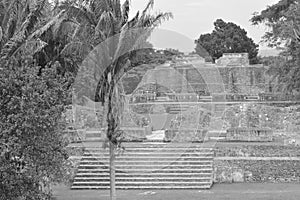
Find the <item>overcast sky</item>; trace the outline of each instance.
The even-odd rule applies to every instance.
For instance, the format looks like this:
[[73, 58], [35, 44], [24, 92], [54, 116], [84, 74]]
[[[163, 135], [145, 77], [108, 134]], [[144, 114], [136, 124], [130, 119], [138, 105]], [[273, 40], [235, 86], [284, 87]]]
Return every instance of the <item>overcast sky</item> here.
[[[166, 40], [170, 39], [174, 42], [180, 40], [177, 45], [180, 50], [180, 43], [189, 43], [187, 42], [182, 42], [186, 39], [191, 40], [190, 44], [186, 45], [186, 47], [182, 47], [185, 51], [188, 48], [193, 48], [191, 42], [196, 39], [199, 38], [200, 34], [212, 32], [213, 28], [213, 23], [216, 19], [220, 18], [227, 22], [233, 22], [245, 29], [248, 33], [248, 36], [252, 38], [256, 43], [260, 42], [262, 36], [267, 29], [263, 26], [253, 26], [249, 20], [254, 12], [258, 12], [264, 9], [269, 5], [273, 5], [280, 0], [155, 0], [155, 4], [154, 11], [172, 12], [175, 18], [165, 23], [160, 28], [169, 30], [174, 33], [173, 36], [163, 37]], [[132, 11], [131, 16], [138, 10], [142, 10], [148, 2], [147, 0], [131, 0]], [[159, 38], [153, 36], [155, 41], [159, 47], [162, 41], [162, 34], [159, 33]], [[259, 49], [263, 49], [267, 48], [261, 44]], [[182, 36], [175, 36], [177, 34], [182, 34]], [[163, 34], [165, 36], [171, 34]]]

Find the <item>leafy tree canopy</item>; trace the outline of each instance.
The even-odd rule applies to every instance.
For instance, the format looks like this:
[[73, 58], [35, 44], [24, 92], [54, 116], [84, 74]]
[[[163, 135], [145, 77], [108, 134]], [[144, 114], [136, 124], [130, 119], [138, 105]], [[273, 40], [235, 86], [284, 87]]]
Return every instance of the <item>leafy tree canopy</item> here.
[[299, 40], [300, 32], [300, 9], [299, 0], [280, 0], [279, 2], [258, 13], [255, 13], [251, 20], [254, 25], [259, 24], [263, 24], [270, 28], [270, 31], [265, 34], [263, 38], [264, 40], [269, 46], [282, 48], [284, 51], [279, 55], [285, 58], [277, 61], [275, 65], [271, 65], [273, 74], [275, 78], [274, 79], [284, 85], [283, 90], [287, 92], [292, 92], [299, 91], [300, 85], [299, 77], [300, 75], [300, 44]]
[[258, 61], [257, 57], [258, 51], [258, 45], [254, 43], [252, 39], [247, 36], [247, 32], [239, 26], [231, 22], [225, 22], [221, 19], [217, 19], [214, 23], [215, 28], [212, 33], [204, 34], [200, 35], [199, 39], [195, 41], [196, 45], [196, 53], [202, 56], [207, 57], [203, 48], [207, 51], [214, 61], [219, 58], [225, 53], [248, 53], [249, 55], [250, 63], [257, 63]]
[[0, 199], [48, 199], [51, 190], [44, 190], [51, 185], [50, 183], [62, 181], [66, 174], [65, 168], [67, 163], [66, 141], [62, 133], [64, 129], [65, 125], [62, 115], [66, 104], [69, 103], [70, 98], [68, 90], [70, 81], [58, 75], [57, 74], [55, 65], [50, 68], [46, 68], [41, 71], [39, 66], [36, 65], [31, 58], [27, 58], [16, 61], [10, 61], [2, 63], [2, 67], [0, 75]]
[[280, 0], [279, 2], [273, 5], [268, 7], [264, 10], [259, 13], [259, 12], [254, 13], [254, 16], [250, 19], [254, 25], [263, 24], [270, 28], [270, 31], [267, 31], [263, 37], [264, 41], [268, 43], [270, 47], [277, 47], [283, 45], [287, 42], [290, 42], [290, 39], [294, 37], [294, 30], [299, 22], [299, 0]]

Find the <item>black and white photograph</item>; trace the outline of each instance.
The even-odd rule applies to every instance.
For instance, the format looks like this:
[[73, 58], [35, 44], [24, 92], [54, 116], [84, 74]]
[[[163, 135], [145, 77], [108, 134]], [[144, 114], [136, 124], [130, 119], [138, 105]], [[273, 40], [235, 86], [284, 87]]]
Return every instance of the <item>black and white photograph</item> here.
[[300, 0], [0, 0], [0, 200], [253, 200], [300, 200]]

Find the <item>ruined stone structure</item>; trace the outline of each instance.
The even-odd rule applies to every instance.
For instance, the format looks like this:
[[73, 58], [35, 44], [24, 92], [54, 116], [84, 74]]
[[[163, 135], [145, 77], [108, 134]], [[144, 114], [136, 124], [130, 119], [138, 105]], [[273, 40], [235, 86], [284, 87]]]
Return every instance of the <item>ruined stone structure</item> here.
[[[206, 79], [215, 79], [214, 74], [209, 75], [211, 69], [215, 69], [222, 75], [222, 82], [216, 80], [214, 84], [223, 84], [225, 87], [225, 94], [235, 94], [256, 95], [267, 92], [269, 91], [268, 78], [266, 73], [267, 67], [260, 64], [256, 65], [250, 65], [247, 52], [241, 54], [224, 54], [224, 56], [217, 60], [215, 64], [205, 62], [204, 60], [196, 56], [188, 56], [177, 60], [173, 63], [166, 64], [147, 71], [140, 82], [136, 87], [136, 89], [140, 88], [148, 84], [155, 84], [169, 89], [169, 91], [180, 95], [185, 94], [189, 95], [193, 93], [203, 96], [207, 95], [211, 95], [211, 93], [216, 93], [216, 91], [210, 91], [208, 84], [203, 75], [208, 76]], [[195, 66], [194, 63], [198, 63]]]
[[[205, 62], [204, 59], [192, 55], [179, 58], [173, 62], [158, 66], [146, 72], [137, 86], [131, 96], [130, 103], [135, 104], [142, 103], [144, 107], [148, 104], [151, 108], [151, 104], [164, 103], [166, 119], [168, 119], [164, 126], [165, 130], [172, 128], [171, 124], [178, 123], [179, 114], [186, 120], [193, 109], [193, 102], [198, 105], [197, 109], [204, 110], [211, 114], [211, 125], [205, 128], [212, 130], [218, 130], [222, 129], [233, 128], [232, 125], [224, 127], [224, 117], [221, 121], [220, 118], [225, 113], [227, 108], [234, 106], [252, 108], [242, 104], [245, 102], [260, 100], [261, 96], [269, 91], [268, 78], [266, 74], [267, 67], [262, 65], [250, 65], [247, 52], [240, 54], [225, 54], [214, 63]], [[250, 123], [246, 122], [249, 118], [247, 115], [248, 109], [240, 110], [238, 128], [253, 128], [258, 126], [256, 121]], [[186, 122], [181, 122], [180, 132], [190, 127], [192, 123]], [[148, 113], [139, 113], [146, 114], [151, 117], [151, 109], [148, 109]], [[182, 126], [185, 123], [190, 125], [187, 127]], [[201, 119], [197, 114], [193, 116]], [[241, 104], [236, 104], [237, 100]], [[214, 104], [209, 104], [209, 102], [214, 102]], [[231, 105], [230, 102], [236, 102]]]

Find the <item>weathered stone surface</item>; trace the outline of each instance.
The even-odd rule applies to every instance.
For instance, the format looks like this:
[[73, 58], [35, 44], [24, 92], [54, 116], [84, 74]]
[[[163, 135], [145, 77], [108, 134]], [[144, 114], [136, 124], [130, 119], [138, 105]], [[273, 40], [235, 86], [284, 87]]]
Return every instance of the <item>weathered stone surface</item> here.
[[216, 60], [216, 64], [218, 65], [225, 66], [233, 66], [240, 65], [245, 66], [249, 65], [248, 53], [224, 53], [222, 57]]
[[[243, 176], [244, 182], [289, 182], [300, 183], [300, 161], [286, 160], [222, 160], [224, 161], [219, 160], [215, 160], [214, 164], [215, 168], [215, 181], [220, 183], [224, 182], [231, 182], [235, 180], [241, 181]], [[240, 171], [234, 170], [235, 169], [240, 169]], [[241, 171], [243, 172], [241, 175]], [[230, 177], [232, 180], [230, 181]]]
[[244, 173], [242, 169], [239, 169], [235, 171], [232, 173], [232, 178], [233, 182], [244, 182]]
[[165, 135], [165, 141], [180, 142], [201, 142], [204, 140], [206, 133], [207, 135], [207, 130], [203, 130], [187, 129], [181, 129], [177, 130], [166, 130]]
[[300, 157], [300, 147], [287, 146], [281, 145], [267, 145], [262, 144], [258, 145], [254, 145], [238, 144], [240, 143], [232, 144], [231, 142], [231, 145], [222, 144], [218, 144], [215, 148], [216, 157], [240, 157], [238, 156], [247, 157]]

